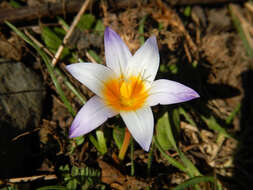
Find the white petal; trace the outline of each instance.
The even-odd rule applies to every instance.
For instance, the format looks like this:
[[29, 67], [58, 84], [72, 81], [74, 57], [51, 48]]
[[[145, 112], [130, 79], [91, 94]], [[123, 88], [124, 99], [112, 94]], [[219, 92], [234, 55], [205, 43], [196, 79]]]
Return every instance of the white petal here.
[[122, 73], [125, 69], [128, 61], [131, 56], [132, 58], [132, 56], [127, 46], [126, 45], [117, 33], [108, 27], [107, 27], [104, 34], [105, 53], [106, 61], [106, 65], [111, 68], [114, 72], [120, 75], [122, 74]]
[[128, 65], [127, 66], [127, 73], [130, 75], [140, 75], [142, 78], [151, 83], [154, 80], [158, 70], [159, 66], [159, 60], [160, 60], [158, 48], [156, 38], [155, 36], [151, 36], [145, 43], [141, 48], [137, 50], [137, 51], [134, 55], [130, 60]]
[[183, 102], [196, 98], [200, 97], [199, 94], [192, 89], [184, 85], [177, 82], [163, 79], [158, 80], [154, 81], [149, 92], [149, 96], [147, 100], [147, 105], [152, 106], [159, 104], [159, 103], [163, 105]]
[[122, 118], [130, 132], [133, 137], [145, 151], [148, 151], [152, 140], [154, 124], [154, 120], [152, 111], [150, 107], [144, 107], [136, 111], [119, 112]]
[[101, 92], [105, 81], [112, 77], [113, 78], [115, 77], [115, 73], [109, 68], [104, 66], [104, 65], [93, 63], [77, 63], [73, 64], [66, 66], [66, 69], [78, 80], [88, 88], [96, 94], [101, 97], [102, 96], [102, 92]]
[[116, 113], [108, 107], [105, 106], [102, 100], [102, 99], [97, 96], [94, 96], [80, 109], [73, 122], [70, 129], [69, 137], [71, 138], [80, 136], [88, 133], [96, 128], [106, 121], [107, 119], [116, 115], [118, 113]]

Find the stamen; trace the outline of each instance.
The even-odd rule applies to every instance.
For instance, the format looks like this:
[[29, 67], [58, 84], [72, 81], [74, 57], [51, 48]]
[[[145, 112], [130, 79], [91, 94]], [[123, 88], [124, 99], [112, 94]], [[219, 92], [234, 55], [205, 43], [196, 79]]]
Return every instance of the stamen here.
[[117, 111], [127, 111], [136, 110], [144, 105], [145, 102], [148, 96], [148, 90], [145, 84], [145, 81], [142, 80], [140, 76], [132, 76], [128, 78], [124, 78], [122, 75], [119, 79], [110, 79], [109, 81], [105, 82], [104, 95], [104, 99], [107, 105], [111, 107]]

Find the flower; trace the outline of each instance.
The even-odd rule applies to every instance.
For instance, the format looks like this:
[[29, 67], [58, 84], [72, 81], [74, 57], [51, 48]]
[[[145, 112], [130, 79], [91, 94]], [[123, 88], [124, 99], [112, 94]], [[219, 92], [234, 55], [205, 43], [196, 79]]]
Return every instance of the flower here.
[[107, 119], [116, 115], [120, 114], [128, 129], [133, 137], [145, 151], [148, 151], [152, 140], [154, 124], [154, 120], [151, 106], [159, 104], [172, 104], [187, 101], [199, 97], [199, 94], [190, 88], [176, 82], [164, 79], [154, 80], [159, 67], [159, 55], [158, 48], [155, 36], [150, 37], [140, 49], [139, 48], [133, 56], [126, 45], [114, 30], [107, 27], [104, 34], [105, 53], [106, 61], [106, 66], [94, 63], [77, 63], [69, 65], [66, 68], [75, 78], [96, 94], [83, 106], [76, 116], [71, 126], [69, 137], [71, 138], [80, 136], [88, 133], [104, 123]]

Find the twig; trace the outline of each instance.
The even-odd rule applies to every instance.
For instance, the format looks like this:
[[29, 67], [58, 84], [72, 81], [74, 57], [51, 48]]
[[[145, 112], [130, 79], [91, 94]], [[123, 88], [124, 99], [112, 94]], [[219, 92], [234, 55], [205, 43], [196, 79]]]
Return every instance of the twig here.
[[93, 63], [97, 63], [95, 59], [86, 51], [86, 55], [89, 60]]
[[74, 29], [78, 23], [83, 13], [84, 13], [88, 6], [90, 2], [90, 0], [85, 0], [85, 1], [82, 6], [74, 20], [69, 29], [63, 40], [63, 44], [61, 45], [60, 46], [57, 51], [54, 58], [53, 57], [52, 65], [55, 66], [58, 60], [59, 59], [64, 48], [64, 46], [67, 42], [74, 30]]
[[44, 51], [50, 56], [53, 57], [53, 53], [52, 53], [43, 45], [35, 38], [25, 29], [24, 32], [32, 41], [36, 44]]
[[3, 181], [6, 181], [8, 183], [16, 183], [27, 182], [34, 181], [39, 179], [48, 180], [52, 180], [57, 179], [57, 176], [55, 174], [51, 174], [49, 175], [45, 175], [31, 176], [27, 177], [11, 178]]
[[64, 12], [71, 13], [76, 12], [78, 11], [83, 0], [68, 0], [70, 1], [66, 1], [66, 3], [52, 3], [40, 5], [35, 7], [33, 6], [29, 6], [20, 8], [10, 9], [1, 9], [0, 12], [0, 23], [2, 23], [6, 21], [13, 22], [18, 21], [22, 21], [36, 19], [43, 17], [49, 16], [51, 17], [57, 15], [63, 14]]
[[28, 135], [41, 129], [39, 128], [35, 128], [33, 131], [29, 132], [25, 132], [13, 138], [12, 141], [15, 141], [21, 137]]
[[32, 89], [30, 90], [24, 90], [16, 91], [12, 92], [14, 91], [8, 92], [0, 93], [0, 96], [7, 96], [20, 94], [29, 93], [39, 93], [40, 91], [40, 93], [44, 91], [46, 91], [46, 89]]

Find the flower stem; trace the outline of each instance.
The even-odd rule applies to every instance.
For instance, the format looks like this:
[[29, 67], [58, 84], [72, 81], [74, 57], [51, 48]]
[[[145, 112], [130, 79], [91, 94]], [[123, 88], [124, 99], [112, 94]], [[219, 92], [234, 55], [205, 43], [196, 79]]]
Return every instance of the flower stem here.
[[126, 127], [125, 133], [124, 140], [119, 153], [119, 156], [118, 156], [120, 160], [124, 160], [125, 155], [130, 142], [131, 136], [131, 135], [127, 128]]

